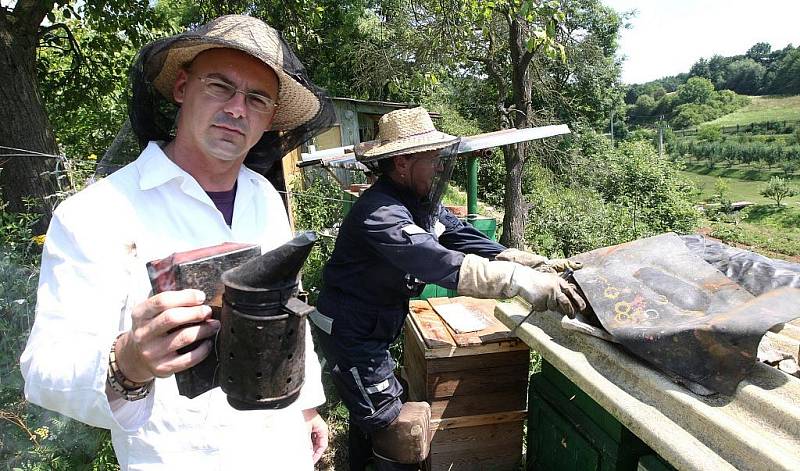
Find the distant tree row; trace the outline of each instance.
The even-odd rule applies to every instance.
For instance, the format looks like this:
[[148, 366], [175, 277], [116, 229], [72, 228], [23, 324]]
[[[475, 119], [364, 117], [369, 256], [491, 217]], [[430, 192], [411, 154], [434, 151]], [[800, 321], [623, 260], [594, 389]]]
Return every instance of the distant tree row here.
[[729, 164], [738, 163], [770, 167], [777, 165], [789, 173], [795, 171], [800, 163], [800, 145], [787, 145], [780, 143], [747, 142], [745, 143], [714, 140], [710, 141], [702, 140], [678, 140], [668, 146], [670, 154], [674, 156], [692, 156], [698, 159], [708, 159], [709, 166], [713, 166], [716, 162], [723, 161]]
[[626, 92], [626, 103], [634, 105], [641, 96], [648, 95], [657, 101], [664, 94], [676, 91], [678, 87], [692, 77], [700, 77], [708, 79], [716, 90], [730, 90], [743, 95], [800, 94], [800, 47], [794, 47], [791, 43], [784, 48], [773, 51], [769, 43], [760, 42], [752, 46], [744, 55], [727, 56], [715, 55], [709, 59], [701, 58], [692, 66], [689, 72], [644, 83], [631, 85]]

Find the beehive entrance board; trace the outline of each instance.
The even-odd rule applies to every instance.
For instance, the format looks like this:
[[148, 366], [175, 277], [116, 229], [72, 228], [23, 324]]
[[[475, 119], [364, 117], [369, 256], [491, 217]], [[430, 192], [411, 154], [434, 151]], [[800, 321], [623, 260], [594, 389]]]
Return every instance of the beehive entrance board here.
[[[426, 464], [426, 470], [465, 469], [512, 469], [521, 458], [523, 422], [526, 416], [526, 398], [529, 357], [529, 348], [493, 317], [495, 301], [458, 297], [412, 301], [406, 325], [403, 374], [409, 385], [410, 400], [425, 400], [431, 404], [432, 414], [431, 426], [432, 432], [431, 452]], [[436, 306], [458, 303], [467, 309], [481, 313], [487, 326], [479, 331], [459, 334], [449, 327], [435, 311]]]

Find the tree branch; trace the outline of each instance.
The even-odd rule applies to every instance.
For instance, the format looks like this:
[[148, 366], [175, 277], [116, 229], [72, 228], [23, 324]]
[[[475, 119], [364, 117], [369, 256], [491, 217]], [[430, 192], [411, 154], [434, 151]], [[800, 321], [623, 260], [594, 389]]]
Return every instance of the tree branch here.
[[77, 69], [84, 61], [84, 57], [77, 41], [72, 32], [66, 24], [62, 23], [56, 23], [49, 26], [41, 27], [38, 32], [38, 40], [43, 40], [44, 36], [53, 31], [60, 29], [66, 33], [67, 38], [70, 48], [75, 55], [74, 60], [73, 70]]
[[13, 12], [17, 20], [17, 24], [26, 29], [35, 32], [46, 16], [53, 8], [55, 4], [55, 0], [18, 0]]

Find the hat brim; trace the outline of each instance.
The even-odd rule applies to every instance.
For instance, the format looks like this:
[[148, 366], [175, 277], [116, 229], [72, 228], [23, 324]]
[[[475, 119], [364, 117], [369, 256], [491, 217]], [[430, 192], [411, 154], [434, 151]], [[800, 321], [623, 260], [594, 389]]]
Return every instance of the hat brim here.
[[182, 39], [178, 40], [165, 52], [166, 56], [160, 70], [153, 80], [153, 86], [160, 94], [170, 101], [174, 102], [172, 92], [179, 71], [184, 65], [189, 63], [200, 53], [206, 50], [216, 48], [227, 48], [239, 50], [258, 59], [275, 72], [279, 81], [279, 89], [276, 110], [272, 123], [271, 129], [281, 131], [292, 130], [314, 118], [319, 112], [321, 106], [318, 97], [285, 71], [282, 65], [259, 51], [244, 47], [232, 42], [205, 36], [199, 37], [184, 34]]
[[394, 140], [383, 144], [378, 140], [372, 141], [367, 141], [358, 145], [354, 150], [359, 161], [364, 162], [369, 162], [389, 157], [399, 156], [442, 149], [456, 143], [459, 139], [458, 137], [437, 131], [431, 131], [421, 135], [411, 136], [406, 138]]

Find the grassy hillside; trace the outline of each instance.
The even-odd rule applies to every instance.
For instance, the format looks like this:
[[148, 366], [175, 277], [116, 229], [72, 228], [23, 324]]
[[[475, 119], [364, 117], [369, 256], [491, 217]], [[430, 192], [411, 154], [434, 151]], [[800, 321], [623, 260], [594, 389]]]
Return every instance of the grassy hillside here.
[[[745, 200], [760, 204], [771, 204], [773, 201], [760, 195], [760, 191], [771, 177], [776, 175], [784, 178], [784, 174], [777, 169], [755, 169], [749, 166], [737, 165], [732, 165], [728, 167], [716, 167], [712, 169], [703, 164], [688, 164], [681, 173], [688, 179], [693, 182], [699, 191], [697, 202], [709, 201], [714, 193], [714, 184], [718, 178], [724, 179], [730, 187], [730, 198], [734, 201], [740, 201]], [[800, 203], [800, 196], [785, 199], [785, 204], [793, 206]], [[796, 188], [800, 188], [800, 176], [794, 175], [792, 183]]]
[[800, 95], [793, 96], [759, 96], [751, 97], [751, 104], [732, 113], [723, 116], [715, 120], [703, 124], [702, 126], [727, 126], [744, 125], [761, 122], [772, 121], [796, 121], [800, 120]]

